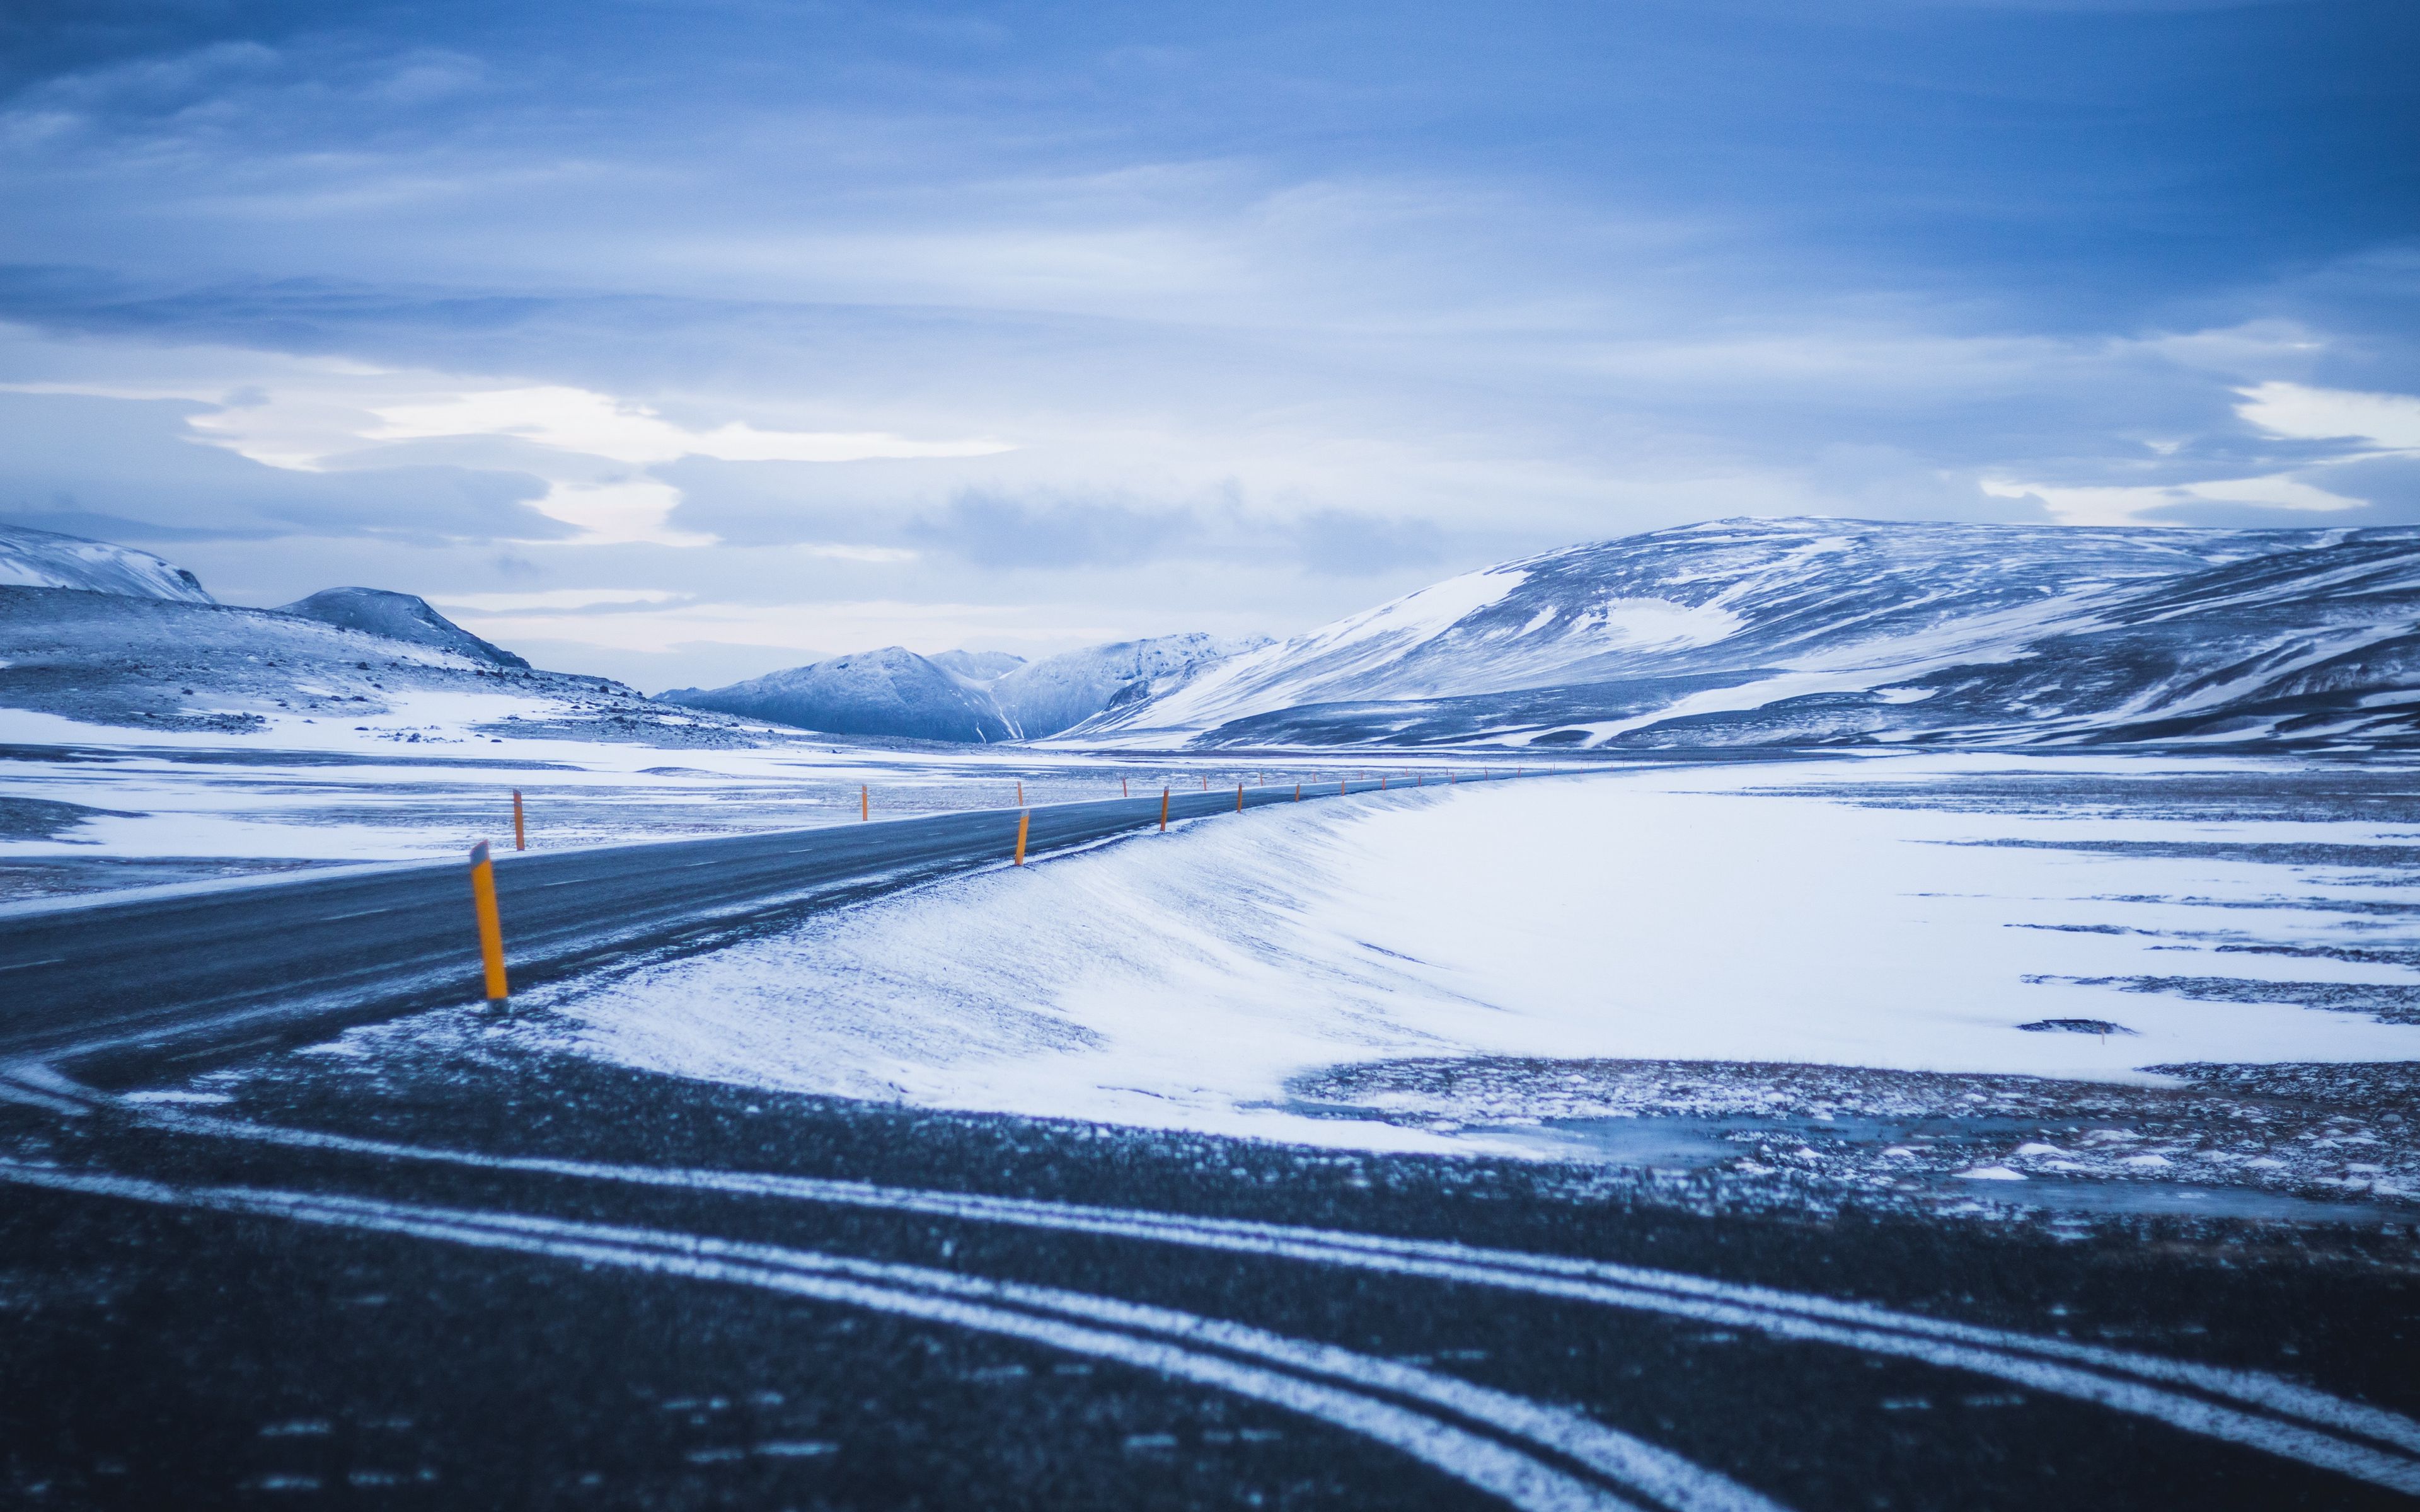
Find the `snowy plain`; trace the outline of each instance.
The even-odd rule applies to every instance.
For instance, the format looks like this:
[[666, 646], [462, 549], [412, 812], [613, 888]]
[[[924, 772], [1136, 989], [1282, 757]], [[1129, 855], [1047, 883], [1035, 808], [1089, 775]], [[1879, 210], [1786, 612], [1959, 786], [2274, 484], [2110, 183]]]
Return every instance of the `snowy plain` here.
[[[1919, 800], [1930, 788], [1992, 777], [2221, 774], [2259, 785], [2256, 763], [1927, 756], [1709, 766], [1643, 766], [1521, 784], [1462, 785], [1205, 820], [1038, 864], [943, 881], [707, 956], [660, 963], [539, 995], [521, 1033], [630, 1067], [774, 1089], [1383, 1149], [1522, 1150], [1522, 1143], [1484, 1132], [1319, 1116], [1289, 1089], [1322, 1068], [1405, 1057], [1505, 1057], [1792, 1063], [2176, 1086], [2150, 1065], [2420, 1060], [2420, 1025], [2293, 1005], [2313, 980], [2390, 992], [2409, 987], [2408, 876], [2325, 858], [2334, 846], [2414, 855], [2411, 829], [2366, 817], [2320, 819], [1871, 802], [1878, 783]], [[2141, 989], [2143, 980], [2215, 977], [2280, 984], [2277, 1002], [2213, 1001]], [[2125, 1033], [2041, 1032], [2019, 1026], [2054, 1019], [2109, 1021]]]

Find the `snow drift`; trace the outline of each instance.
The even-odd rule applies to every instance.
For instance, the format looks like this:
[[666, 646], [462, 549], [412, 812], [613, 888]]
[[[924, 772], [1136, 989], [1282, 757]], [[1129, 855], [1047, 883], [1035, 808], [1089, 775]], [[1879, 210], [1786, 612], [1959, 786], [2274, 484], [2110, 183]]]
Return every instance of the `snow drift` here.
[[[542, 991], [531, 1031], [625, 1065], [733, 1084], [917, 1103], [1350, 1145], [1470, 1149], [1487, 1139], [1318, 1115], [1289, 1091], [1307, 1072], [1409, 1057], [1745, 1060], [2151, 1083], [2146, 1064], [2397, 1060], [2420, 1055], [2420, 1025], [2293, 1006], [2320, 979], [2350, 984], [2400, 982], [2401, 967], [2359, 958], [2377, 937], [2347, 903], [2391, 903], [2397, 887], [2366, 859], [2398, 826], [2335, 817], [2303, 824], [2130, 800], [2014, 800], [2045, 779], [2258, 788], [2263, 768], [2118, 758], [2093, 764], [1947, 753], [1883, 762], [1634, 767], [1583, 780], [1464, 785], [1179, 823], [1175, 832], [914, 888], [722, 950]], [[2222, 1001], [2130, 990], [2126, 982], [2181, 975], [2269, 979], [2277, 995]], [[2122, 1021], [2124, 1036], [2026, 1033], [2028, 1022], [2057, 1016]], [[2280, 898], [2288, 848], [2319, 899]], [[2250, 927], [2276, 954], [2238, 953]]]

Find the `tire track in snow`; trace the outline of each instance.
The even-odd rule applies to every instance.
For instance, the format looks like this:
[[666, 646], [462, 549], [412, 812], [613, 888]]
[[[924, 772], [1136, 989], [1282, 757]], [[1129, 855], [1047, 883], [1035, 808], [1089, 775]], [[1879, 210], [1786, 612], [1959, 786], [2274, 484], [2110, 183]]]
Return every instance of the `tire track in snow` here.
[[[1006, 1336], [1223, 1390], [1310, 1416], [1393, 1448], [1526, 1512], [1640, 1512], [1641, 1504], [1556, 1466], [1554, 1458], [1573, 1461], [1668, 1512], [1785, 1512], [1778, 1504], [1675, 1455], [1568, 1411], [1412, 1366], [1220, 1319], [1052, 1288], [981, 1279], [931, 1269], [669, 1231], [244, 1187], [181, 1188], [145, 1179], [0, 1160], [0, 1180], [52, 1190], [383, 1233], [763, 1289]], [[1471, 1431], [1455, 1418], [1495, 1431], [1501, 1439]]]
[[2420, 1495], [2420, 1422], [2267, 1374], [1924, 1317], [1865, 1304], [1651, 1269], [1434, 1241], [788, 1176], [487, 1155], [144, 1109], [145, 1120], [183, 1132], [476, 1168], [806, 1202], [1165, 1243], [1469, 1284], [1750, 1330], [1781, 1339], [1842, 1347], [1981, 1375], [2137, 1416], [2412, 1495]]

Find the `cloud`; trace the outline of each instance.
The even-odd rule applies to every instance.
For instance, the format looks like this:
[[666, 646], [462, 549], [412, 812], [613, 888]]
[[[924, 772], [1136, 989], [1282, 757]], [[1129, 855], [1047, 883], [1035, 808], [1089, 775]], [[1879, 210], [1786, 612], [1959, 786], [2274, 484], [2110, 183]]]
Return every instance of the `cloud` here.
[[579, 610], [605, 606], [642, 606], [661, 604], [680, 596], [667, 590], [618, 588], [545, 590], [529, 592], [454, 593], [431, 600], [443, 608], [458, 608], [470, 612], [493, 613]]
[[2284, 381], [2270, 381], [2243, 391], [2238, 412], [2243, 419], [2273, 436], [2307, 440], [2357, 441], [2373, 450], [2420, 450], [2420, 397], [2405, 394], [2322, 389]]
[[1200, 554], [1208, 544], [1211, 530], [1193, 509], [1137, 507], [1128, 503], [1059, 500], [1036, 500], [968, 490], [907, 523], [904, 533], [928, 550], [945, 551], [966, 561], [1010, 568], [1113, 567], [1171, 557]]
[[218, 537], [380, 536], [401, 541], [561, 539], [574, 530], [532, 507], [548, 486], [526, 473], [441, 466], [409, 466], [312, 474], [266, 466], [225, 450], [194, 444], [188, 423], [206, 409], [189, 402], [0, 392], [0, 512], [18, 522], [76, 533], [163, 540]]
[[650, 467], [691, 457], [741, 461], [836, 462], [987, 456], [1014, 449], [991, 439], [921, 440], [881, 431], [823, 432], [768, 429], [735, 420], [704, 426], [682, 425], [652, 406], [567, 385], [500, 386], [468, 378], [332, 361], [273, 363], [238, 357], [235, 366], [254, 373], [266, 364], [276, 376], [246, 381], [118, 378], [9, 384], [15, 391], [123, 400], [183, 398], [185, 437], [287, 472], [378, 474], [433, 465], [451, 471], [501, 465], [545, 481], [535, 510], [583, 540], [692, 547], [710, 544], [714, 537], [667, 523], [683, 501], [679, 487], [649, 472]]
[[[649, 406], [595, 392], [558, 385], [460, 392], [431, 399], [375, 406], [376, 427], [357, 440], [386, 441], [498, 436], [521, 438], [547, 447], [637, 465], [664, 463], [693, 455], [730, 461], [819, 462], [991, 455], [1015, 449], [1007, 443], [987, 439], [918, 440], [888, 433], [768, 431], [733, 421], [703, 431], [676, 424]], [[243, 451], [241, 416], [232, 413], [212, 424]]]
[[2231, 506], [2226, 512], [2239, 518], [2257, 510], [2273, 521], [2277, 511], [2290, 516], [2367, 510], [2370, 501], [2334, 493], [2295, 478], [2279, 474], [2262, 477], [2163, 485], [2058, 486], [1987, 478], [1980, 485], [1985, 493], [2002, 499], [2039, 501], [2052, 518], [2059, 524], [2099, 526], [2153, 523], [2185, 523], [2184, 514], [2202, 504]]
[[289, 393], [256, 390], [254, 401], [195, 417], [194, 425], [209, 439], [269, 465], [309, 471], [372, 466], [406, 446], [511, 443], [549, 486], [536, 508], [577, 530], [583, 540], [692, 547], [711, 544], [712, 535], [677, 529], [668, 522], [683, 501], [677, 486], [638, 470], [693, 456], [722, 460], [820, 462], [988, 455], [1013, 449], [990, 440], [919, 440], [887, 433], [766, 430], [737, 421], [699, 429], [677, 424], [648, 405], [566, 385], [488, 387], [441, 375], [377, 372], [326, 375], [318, 388]]

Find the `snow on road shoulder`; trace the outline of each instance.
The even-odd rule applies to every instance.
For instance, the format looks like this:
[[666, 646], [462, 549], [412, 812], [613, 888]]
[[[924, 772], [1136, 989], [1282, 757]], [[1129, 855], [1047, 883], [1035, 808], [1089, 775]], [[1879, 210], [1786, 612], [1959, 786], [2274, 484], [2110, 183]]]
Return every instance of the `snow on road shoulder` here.
[[[558, 994], [541, 1032], [621, 1064], [733, 1083], [989, 1110], [1391, 1148], [1472, 1148], [1410, 1128], [1312, 1117], [1286, 1105], [1288, 1081], [1325, 1067], [1394, 1057], [1469, 1055], [1777, 1061], [2159, 1083], [2149, 1065], [2420, 1059], [2420, 1026], [2270, 1003], [2194, 1000], [2115, 985], [2197, 973], [2392, 987], [2409, 973], [2368, 961], [2211, 953], [2242, 938], [2243, 903], [2274, 899], [2282, 870], [2235, 860], [2041, 849], [2042, 841], [2374, 838], [2369, 825], [2155, 821], [1867, 807], [1805, 793], [1816, 768], [1647, 771], [1261, 810], [1032, 866], [954, 880], [807, 923], [788, 934]], [[2359, 914], [2262, 907], [2258, 925], [2290, 943], [2326, 942]], [[2043, 1020], [2116, 1021], [2128, 1034], [2026, 1032]], [[2341, 903], [2373, 885], [2350, 872], [2310, 883]]]

